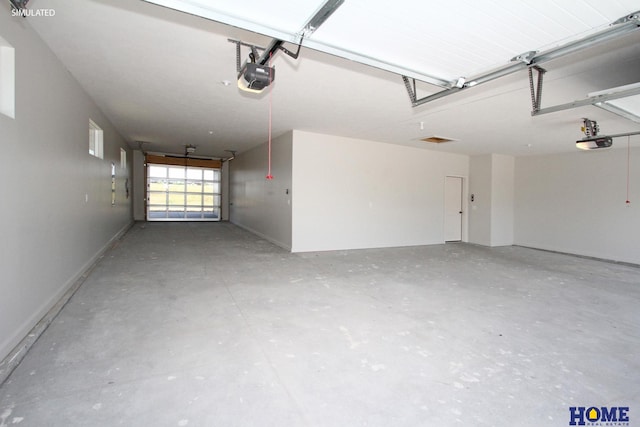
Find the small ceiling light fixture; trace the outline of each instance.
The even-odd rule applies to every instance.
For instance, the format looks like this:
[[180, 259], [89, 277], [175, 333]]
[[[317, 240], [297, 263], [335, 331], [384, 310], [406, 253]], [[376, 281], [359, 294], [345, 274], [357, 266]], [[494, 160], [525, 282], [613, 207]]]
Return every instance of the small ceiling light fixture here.
[[187, 144], [186, 146], [185, 144], [185, 156], [187, 156], [194, 153], [196, 150], [196, 146], [191, 144]]
[[576, 141], [576, 148], [584, 150], [589, 150], [605, 148], [610, 148], [612, 145], [612, 137], [608, 136], [600, 136], [596, 137], [586, 138]]

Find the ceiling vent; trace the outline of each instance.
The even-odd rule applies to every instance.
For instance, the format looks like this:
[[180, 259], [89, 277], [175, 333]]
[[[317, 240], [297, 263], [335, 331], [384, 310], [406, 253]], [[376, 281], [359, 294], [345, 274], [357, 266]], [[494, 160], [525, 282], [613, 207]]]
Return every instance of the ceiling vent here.
[[437, 144], [449, 142], [454, 140], [449, 138], [436, 136], [429, 136], [431, 137], [422, 138], [421, 141], [433, 143], [437, 143]]

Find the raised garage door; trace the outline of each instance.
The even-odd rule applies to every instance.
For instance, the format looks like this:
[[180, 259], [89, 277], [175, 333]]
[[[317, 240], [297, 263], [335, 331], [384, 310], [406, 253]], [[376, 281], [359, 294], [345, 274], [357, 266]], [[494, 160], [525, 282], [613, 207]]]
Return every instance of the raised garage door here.
[[199, 159], [186, 159], [157, 156], [147, 156], [147, 163], [146, 172], [147, 178], [146, 215], [148, 221], [220, 221], [221, 193], [221, 174], [219, 161], [207, 161]]

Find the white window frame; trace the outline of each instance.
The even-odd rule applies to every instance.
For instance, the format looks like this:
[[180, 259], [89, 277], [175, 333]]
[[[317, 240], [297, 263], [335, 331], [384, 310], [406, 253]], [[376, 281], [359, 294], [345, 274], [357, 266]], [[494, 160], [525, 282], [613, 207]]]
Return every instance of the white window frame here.
[[12, 45], [7, 42], [4, 38], [0, 37], [0, 113], [5, 115], [15, 120], [15, 50]]
[[90, 119], [89, 122], [89, 154], [102, 159], [104, 158], [104, 152], [103, 131], [94, 121]]

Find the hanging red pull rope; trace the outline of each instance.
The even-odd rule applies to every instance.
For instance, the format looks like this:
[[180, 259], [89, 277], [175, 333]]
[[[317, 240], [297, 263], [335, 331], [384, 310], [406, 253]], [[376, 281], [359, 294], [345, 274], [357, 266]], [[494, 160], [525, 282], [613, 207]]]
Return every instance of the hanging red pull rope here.
[[272, 82], [273, 84], [272, 75], [271, 60], [272, 54], [270, 54], [269, 57], [268, 67], [269, 71], [269, 114], [268, 137], [268, 172], [266, 176], [267, 181], [273, 179], [271, 168], [272, 164], [272, 103]]

